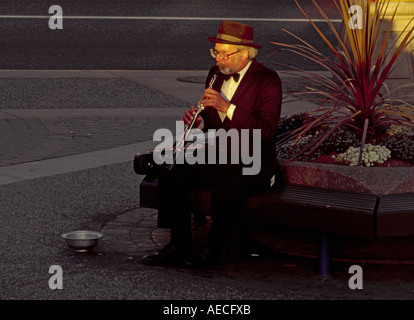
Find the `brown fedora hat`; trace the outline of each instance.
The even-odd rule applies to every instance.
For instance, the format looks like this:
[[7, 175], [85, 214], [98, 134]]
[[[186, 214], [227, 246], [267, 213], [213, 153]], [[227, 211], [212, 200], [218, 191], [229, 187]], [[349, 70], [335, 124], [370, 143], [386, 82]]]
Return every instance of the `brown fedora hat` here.
[[253, 28], [250, 26], [239, 22], [224, 20], [221, 24], [218, 31], [217, 36], [213, 37], [207, 37], [207, 39], [213, 42], [218, 43], [229, 44], [250, 46], [258, 49], [262, 47], [262, 45], [254, 44], [253, 39]]

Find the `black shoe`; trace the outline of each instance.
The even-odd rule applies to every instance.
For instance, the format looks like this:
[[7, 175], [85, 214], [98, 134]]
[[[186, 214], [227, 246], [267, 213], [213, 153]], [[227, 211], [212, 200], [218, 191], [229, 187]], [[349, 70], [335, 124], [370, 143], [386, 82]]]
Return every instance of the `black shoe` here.
[[210, 248], [205, 248], [199, 255], [191, 256], [193, 257], [188, 257], [184, 260], [183, 265], [186, 268], [198, 268], [211, 267], [220, 264], [221, 260], [220, 256], [212, 252]]
[[142, 258], [142, 262], [145, 264], [152, 265], [163, 265], [169, 262], [176, 260], [178, 260], [179, 257], [177, 247], [170, 243], [163, 247], [158, 253], [150, 255], [147, 255]]

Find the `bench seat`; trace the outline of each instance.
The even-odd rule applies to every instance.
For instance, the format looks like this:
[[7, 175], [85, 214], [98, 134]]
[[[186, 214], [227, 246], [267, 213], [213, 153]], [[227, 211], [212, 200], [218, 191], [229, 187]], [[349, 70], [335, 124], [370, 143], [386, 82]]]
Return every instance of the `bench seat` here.
[[384, 237], [393, 237], [414, 236], [414, 194], [410, 193], [406, 193], [404, 194], [393, 194], [381, 196], [377, 212], [377, 237], [383, 238]]
[[[318, 256], [320, 274], [330, 274], [329, 238], [333, 235], [347, 236], [359, 239], [363, 238], [368, 239], [407, 237], [414, 236], [414, 193], [381, 195], [363, 193], [339, 191], [317, 188], [292, 185], [286, 185], [282, 187], [276, 187], [266, 192], [248, 197], [243, 205], [236, 223], [248, 228], [254, 225], [256, 229], [262, 225], [268, 228], [272, 226], [293, 228], [299, 230], [315, 231], [320, 235]], [[158, 188], [157, 179], [151, 175], [152, 164], [148, 164], [148, 155], [135, 157], [134, 169], [137, 174], [146, 175], [140, 184], [140, 206], [157, 209], [158, 205]], [[202, 202], [208, 203], [209, 191], [207, 190], [196, 195], [197, 203]]]

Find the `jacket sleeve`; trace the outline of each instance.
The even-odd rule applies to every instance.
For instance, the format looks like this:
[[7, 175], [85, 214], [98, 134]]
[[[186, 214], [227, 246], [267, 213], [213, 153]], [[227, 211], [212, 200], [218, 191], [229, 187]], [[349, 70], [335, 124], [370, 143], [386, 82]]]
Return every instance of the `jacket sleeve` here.
[[249, 93], [247, 96], [242, 96], [234, 102], [236, 108], [234, 112], [231, 126], [237, 129], [261, 129], [262, 139], [272, 139], [277, 129], [281, 111], [282, 91], [281, 81], [277, 73], [267, 68], [263, 68], [252, 75], [254, 81], [248, 89]]

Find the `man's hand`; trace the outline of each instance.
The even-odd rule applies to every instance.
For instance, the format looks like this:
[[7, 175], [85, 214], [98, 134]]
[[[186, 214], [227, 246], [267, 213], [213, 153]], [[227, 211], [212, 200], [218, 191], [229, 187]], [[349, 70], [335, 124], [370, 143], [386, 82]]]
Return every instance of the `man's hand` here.
[[230, 106], [230, 103], [222, 97], [220, 93], [210, 88], [207, 88], [204, 92], [200, 102], [201, 103], [206, 107], [212, 107], [219, 111], [226, 113]]
[[[193, 118], [196, 111], [196, 109], [194, 105], [192, 105], [190, 109], [185, 111], [184, 116], [183, 114], [182, 121], [186, 124], [190, 124]], [[199, 127], [201, 120], [201, 118], [202, 117], [198, 116], [193, 127], [194, 128], [195, 128]]]

